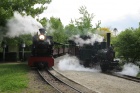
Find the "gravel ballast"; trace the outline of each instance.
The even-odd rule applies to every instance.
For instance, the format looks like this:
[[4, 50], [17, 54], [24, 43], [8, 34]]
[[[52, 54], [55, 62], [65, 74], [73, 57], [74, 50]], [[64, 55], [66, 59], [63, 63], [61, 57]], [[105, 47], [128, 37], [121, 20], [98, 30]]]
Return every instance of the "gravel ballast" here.
[[37, 71], [31, 69], [28, 74], [29, 79], [29, 83], [28, 88], [23, 91], [22, 93], [59, 93], [57, 91], [45, 82], [44, 82], [37, 72]]
[[94, 72], [78, 71], [63, 71], [59, 70], [57, 65], [60, 59], [64, 58], [62, 57], [58, 57], [60, 58], [55, 59], [55, 64], [54, 69], [58, 70], [57, 71], [70, 79], [71, 79], [80, 84], [90, 89], [99, 93], [140, 93], [140, 83], [139, 83], [132, 81], [127, 80], [113, 76], [105, 74], [98, 72]]

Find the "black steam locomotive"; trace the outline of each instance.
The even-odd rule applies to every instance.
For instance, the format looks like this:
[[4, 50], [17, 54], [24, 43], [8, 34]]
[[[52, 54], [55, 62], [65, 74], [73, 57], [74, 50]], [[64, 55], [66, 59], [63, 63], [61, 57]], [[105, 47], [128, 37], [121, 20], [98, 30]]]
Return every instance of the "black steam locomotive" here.
[[46, 36], [45, 34], [45, 30], [46, 29], [43, 28], [39, 29], [40, 33], [40, 34], [37, 33], [33, 38], [32, 50], [32, 54], [29, 58], [28, 61], [28, 65], [31, 67], [38, 67], [40, 69], [47, 67], [49, 68], [53, 66], [54, 65], [53, 52], [53, 47], [54, 43], [53, 42], [53, 38], [50, 36]]
[[[80, 63], [86, 67], [91, 67], [97, 65], [95, 64], [99, 64], [102, 71], [102, 72], [106, 72], [107, 70], [111, 70], [115, 68], [118, 64], [118, 61], [114, 61], [115, 55], [115, 53], [112, 46], [110, 46], [110, 33], [107, 33], [107, 42], [103, 41], [104, 42], [98, 42], [96, 41], [93, 45], [89, 44], [85, 44], [82, 46], [80, 46], [73, 41], [75, 40], [69, 40], [70, 48], [69, 52], [71, 55], [75, 55], [76, 56], [80, 59]], [[80, 36], [80, 38], [82, 38], [84, 40], [90, 39], [92, 37], [88, 36]]]

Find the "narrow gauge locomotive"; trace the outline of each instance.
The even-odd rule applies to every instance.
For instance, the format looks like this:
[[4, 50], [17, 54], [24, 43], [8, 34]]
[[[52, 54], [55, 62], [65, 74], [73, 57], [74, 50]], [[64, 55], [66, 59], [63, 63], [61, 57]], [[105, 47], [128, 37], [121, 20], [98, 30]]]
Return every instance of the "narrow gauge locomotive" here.
[[28, 61], [28, 65], [31, 67], [36, 67], [40, 69], [47, 68], [45, 67], [49, 68], [53, 66], [54, 64], [53, 51], [53, 47], [54, 43], [53, 42], [53, 38], [50, 36], [46, 36], [45, 33], [45, 29], [41, 28], [42, 29], [39, 29], [40, 32], [39, 36], [38, 33], [34, 36], [33, 37], [32, 51], [32, 55], [29, 57]]
[[[97, 64], [99, 64], [102, 71], [102, 72], [106, 72], [107, 70], [111, 70], [115, 68], [116, 66], [117, 68], [118, 62], [119, 61], [114, 61], [115, 55], [115, 53], [112, 46], [110, 46], [110, 33], [107, 33], [107, 42], [103, 41], [104, 42], [97, 42], [97, 40], [94, 44], [94, 45], [89, 44], [85, 44], [82, 46], [80, 46], [73, 41], [75, 40], [69, 40], [70, 48], [69, 53], [72, 55], [74, 55], [78, 57], [80, 61], [80, 63], [86, 67], [92, 67]], [[80, 36], [80, 38], [82, 38], [84, 40], [90, 39], [90, 36]]]

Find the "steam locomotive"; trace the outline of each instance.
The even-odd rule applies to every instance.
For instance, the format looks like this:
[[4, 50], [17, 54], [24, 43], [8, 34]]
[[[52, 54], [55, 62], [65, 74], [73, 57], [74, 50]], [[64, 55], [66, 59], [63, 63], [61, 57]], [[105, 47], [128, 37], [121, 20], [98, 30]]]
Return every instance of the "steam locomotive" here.
[[[99, 64], [102, 71], [103, 72], [105, 72], [109, 70], [115, 69], [115, 67], [117, 67], [119, 61], [115, 60], [117, 61], [114, 61], [115, 55], [115, 53], [112, 46], [110, 44], [110, 33], [107, 33], [107, 42], [103, 41], [102, 42], [98, 42], [96, 41], [93, 45], [89, 44], [84, 44], [83, 46], [79, 46], [74, 40], [69, 40], [69, 43], [70, 47], [69, 52], [71, 55], [75, 55], [76, 56], [80, 59], [80, 63], [86, 67], [92, 67], [98, 64]], [[80, 36], [81, 39], [86, 40], [90, 39], [92, 37], [85, 35], [84, 36]]]
[[32, 52], [31, 54], [33, 54], [29, 57], [28, 61], [28, 65], [31, 67], [36, 67], [40, 69], [47, 68], [45, 67], [50, 68], [54, 65], [53, 51], [53, 47], [54, 45], [53, 38], [50, 36], [46, 36], [45, 34], [45, 30], [46, 29], [43, 28], [39, 29], [40, 33], [39, 35], [37, 32], [37, 34], [33, 36]]
[[[81, 64], [85, 66], [86, 67], [92, 67], [96, 64], [99, 64], [102, 71], [102, 72], [106, 72], [107, 70], [111, 70], [118, 66], [118, 61], [114, 61], [115, 55], [115, 53], [112, 46], [110, 46], [110, 33], [107, 33], [107, 42], [103, 41], [104, 42], [98, 42], [96, 41], [93, 45], [89, 44], [85, 44], [82, 46], [80, 46], [73, 41], [75, 40], [69, 40], [69, 48], [67, 52], [72, 55], [73, 55], [77, 56], [80, 60]], [[40, 30], [39, 28], [40, 34], [37, 33], [33, 38], [32, 50], [32, 54], [29, 58], [28, 61], [28, 65], [31, 67], [36, 67], [40, 69], [46, 68], [52, 68], [50, 67], [54, 66], [54, 60], [53, 55], [54, 57], [54, 52], [52, 51], [56, 51], [53, 48], [54, 44], [64, 45], [54, 42], [52, 37], [50, 36], [46, 36], [45, 34], [45, 30], [46, 29], [42, 28]], [[82, 39], [86, 40], [92, 38], [89, 36], [80, 36]], [[64, 53], [65, 52], [60, 50], [66, 50], [64, 49], [59, 49], [56, 54], [58, 54], [60, 52]]]

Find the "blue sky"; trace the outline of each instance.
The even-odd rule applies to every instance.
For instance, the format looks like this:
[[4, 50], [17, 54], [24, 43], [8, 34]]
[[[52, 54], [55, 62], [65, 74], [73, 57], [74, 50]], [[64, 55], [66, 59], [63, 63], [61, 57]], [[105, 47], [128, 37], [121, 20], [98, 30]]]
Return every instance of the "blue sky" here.
[[65, 25], [69, 24], [71, 19], [76, 19], [80, 17], [79, 11], [78, 9], [82, 6], [86, 6], [89, 13], [92, 14], [92, 12], [95, 16], [92, 23], [93, 23], [93, 25], [99, 21], [100, 19], [101, 21], [101, 26], [104, 27], [110, 27], [111, 29], [116, 28], [120, 31], [125, 29], [128, 28], [132, 27], [136, 28], [138, 27], [138, 23], [140, 20], [140, 1], [138, 0], [52, 0], [52, 2], [48, 5], [48, 9], [41, 15], [41, 17], [43, 16], [48, 18], [52, 17], [51, 16], [60, 18], [63, 24]]

